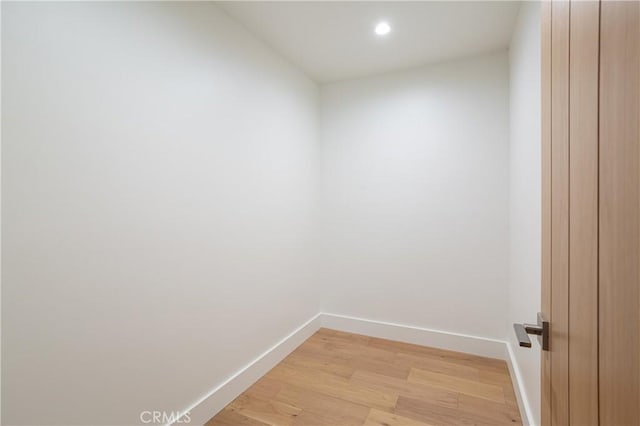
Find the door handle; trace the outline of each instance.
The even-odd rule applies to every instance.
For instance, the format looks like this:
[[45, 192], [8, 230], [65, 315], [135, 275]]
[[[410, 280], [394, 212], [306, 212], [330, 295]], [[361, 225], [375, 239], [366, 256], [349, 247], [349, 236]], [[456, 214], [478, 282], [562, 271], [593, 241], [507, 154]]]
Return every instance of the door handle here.
[[548, 351], [549, 349], [549, 322], [543, 317], [542, 313], [537, 313], [537, 324], [523, 324], [515, 323], [513, 324], [516, 335], [519, 342], [519, 346], [524, 347], [531, 348], [531, 343], [528, 334], [538, 335], [538, 340], [543, 350]]

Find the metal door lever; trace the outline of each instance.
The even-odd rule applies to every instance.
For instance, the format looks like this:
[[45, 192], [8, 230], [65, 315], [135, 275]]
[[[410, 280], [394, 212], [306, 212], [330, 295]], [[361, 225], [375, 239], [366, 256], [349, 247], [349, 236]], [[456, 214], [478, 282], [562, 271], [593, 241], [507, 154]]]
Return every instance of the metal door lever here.
[[538, 312], [537, 319], [537, 324], [524, 324], [514, 323], [514, 329], [520, 346], [530, 348], [531, 344], [528, 334], [537, 335], [540, 344], [543, 350], [548, 351], [549, 349], [549, 322], [545, 320], [542, 314]]

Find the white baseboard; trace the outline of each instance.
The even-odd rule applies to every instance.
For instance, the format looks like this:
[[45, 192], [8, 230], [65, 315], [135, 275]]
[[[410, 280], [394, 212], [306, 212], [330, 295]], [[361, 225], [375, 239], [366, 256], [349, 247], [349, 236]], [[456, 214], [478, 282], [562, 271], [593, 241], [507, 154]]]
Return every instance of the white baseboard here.
[[[190, 424], [202, 425], [232, 401], [282, 360], [320, 328], [320, 320], [321, 314], [317, 314], [244, 367], [209, 392], [181, 413], [181, 417], [189, 412]], [[178, 420], [173, 424], [179, 424]]]
[[532, 408], [523, 385], [523, 380], [521, 371], [518, 364], [511, 344], [507, 340], [505, 343], [505, 349], [507, 356], [507, 363], [509, 370], [512, 383], [521, 415], [523, 425], [530, 426], [535, 426]]
[[521, 385], [522, 377], [512, 350], [506, 341], [476, 336], [430, 329], [329, 313], [319, 313], [280, 341], [225, 381], [217, 386], [190, 407], [181, 413], [190, 413], [190, 424], [203, 424], [275, 366], [321, 327], [403, 342], [501, 359], [507, 361], [524, 424], [530, 425], [531, 409]]
[[342, 331], [366, 335], [381, 338], [443, 349], [468, 353], [476, 355], [501, 359], [506, 359], [505, 342], [500, 340], [463, 334], [430, 329], [419, 327], [365, 319], [335, 314], [323, 313], [321, 317], [322, 327], [330, 328]]

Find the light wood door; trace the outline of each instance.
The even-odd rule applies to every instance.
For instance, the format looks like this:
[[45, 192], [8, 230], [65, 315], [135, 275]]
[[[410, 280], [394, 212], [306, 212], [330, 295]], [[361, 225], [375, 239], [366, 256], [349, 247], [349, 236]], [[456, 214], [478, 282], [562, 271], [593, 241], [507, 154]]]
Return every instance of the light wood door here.
[[640, 1], [548, 1], [542, 4], [542, 158], [543, 164], [542, 211], [542, 311], [551, 323], [550, 351], [542, 353], [542, 422], [546, 425], [640, 425]]
[[600, 238], [599, 263], [599, 369], [600, 421], [607, 425], [640, 425], [640, 207], [640, 2], [601, 2], [600, 61], [600, 156], [599, 161], [600, 173], [599, 234]]

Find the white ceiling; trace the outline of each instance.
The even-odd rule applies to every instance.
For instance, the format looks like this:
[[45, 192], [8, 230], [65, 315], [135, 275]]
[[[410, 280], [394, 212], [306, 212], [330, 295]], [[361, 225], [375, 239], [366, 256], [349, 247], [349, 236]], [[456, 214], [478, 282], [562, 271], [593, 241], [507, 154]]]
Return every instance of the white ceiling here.
[[[239, 2], [218, 2], [233, 17], [253, 33], [302, 69], [312, 78], [323, 83], [387, 72], [500, 49], [508, 46], [518, 12], [519, 2], [496, 1], [380, 2]], [[392, 31], [383, 38], [374, 33], [375, 25], [380, 19], [391, 23]]]

